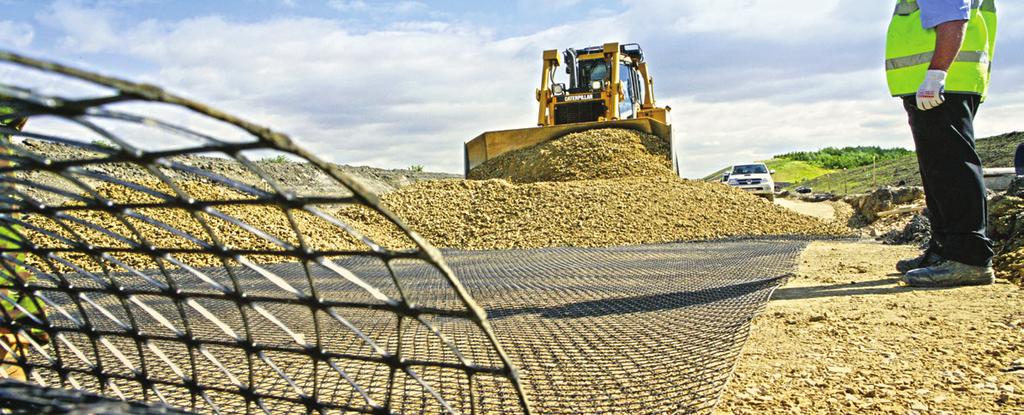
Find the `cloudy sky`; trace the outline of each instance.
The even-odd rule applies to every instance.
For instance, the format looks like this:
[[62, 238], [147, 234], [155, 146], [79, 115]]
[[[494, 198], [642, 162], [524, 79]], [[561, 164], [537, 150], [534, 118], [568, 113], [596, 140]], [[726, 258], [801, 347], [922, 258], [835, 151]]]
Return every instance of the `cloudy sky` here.
[[[773, 153], [849, 145], [912, 146], [901, 105], [887, 95], [882, 67], [885, 31], [893, 1], [833, 0], [518, 0], [488, 1], [261, 0], [187, 1], [127, 0], [0, 0], [0, 47], [159, 85], [293, 135], [297, 141], [335, 162], [391, 168], [424, 165], [428, 170], [462, 172], [462, 143], [487, 130], [527, 127], [534, 125], [542, 50], [590, 46], [612, 41], [641, 43], [651, 66], [659, 105], [670, 105], [684, 176], [702, 176], [730, 163], [769, 158]], [[1002, 0], [993, 90], [976, 123], [979, 137], [1024, 129], [1024, 3]]]

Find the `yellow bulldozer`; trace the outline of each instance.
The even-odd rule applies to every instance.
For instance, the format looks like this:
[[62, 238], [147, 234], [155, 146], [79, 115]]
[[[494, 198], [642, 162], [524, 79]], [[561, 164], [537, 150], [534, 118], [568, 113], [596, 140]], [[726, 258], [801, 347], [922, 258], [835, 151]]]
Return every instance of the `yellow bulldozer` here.
[[[486, 132], [466, 143], [464, 149], [465, 173], [488, 160], [514, 150], [528, 147], [575, 132], [603, 128], [620, 128], [637, 130], [657, 136], [668, 144], [674, 168], [678, 174], [679, 167], [675, 155], [669, 118], [670, 107], [659, 108], [655, 104], [653, 84], [643, 52], [638, 44], [607, 43], [602, 46], [566, 50], [560, 55], [557, 49], [543, 51], [543, 68], [540, 89], [536, 89], [536, 98], [539, 103], [538, 127]], [[569, 83], [555, 83], [555, 70], [563, 64], [563, 56]]]

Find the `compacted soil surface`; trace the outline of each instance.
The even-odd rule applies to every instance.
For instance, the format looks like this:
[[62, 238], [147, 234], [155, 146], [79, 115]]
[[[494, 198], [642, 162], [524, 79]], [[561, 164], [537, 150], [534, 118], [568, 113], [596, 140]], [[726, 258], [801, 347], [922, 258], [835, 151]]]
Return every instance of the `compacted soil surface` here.
[[915, 248], [860, 242], [813, 242], [802, 255], [798, 274], [775, 293], [772, 301], [754, 323], [751, 336], [716, 414], [870, 413], [895, 414], [1024, 414], [1024, 290], [1003, 281], [991, 286], [948, 289], [917, 289], [898, 286], [893, 264], [897, 259], [917, 254]]
[[775, 204], [804, 215], [809, 216], [828, 221], [836, 219], [836, 213], [835, 202], [820, 202], [816, 203], [808, 202], [796, 199], [776, 198]]

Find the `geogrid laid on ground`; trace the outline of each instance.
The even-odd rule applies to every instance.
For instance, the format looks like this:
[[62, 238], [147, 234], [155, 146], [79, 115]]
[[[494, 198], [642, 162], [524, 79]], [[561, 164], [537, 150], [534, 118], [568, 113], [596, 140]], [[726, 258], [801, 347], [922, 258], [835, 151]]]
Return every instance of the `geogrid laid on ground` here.
[[[789, 271], [805, 242], [785, 239], [679, 243], [608, 247], [439, 252], [405, 225], [358, 182], [294, 144], [287, 137], [161, 90], [1, 52], [0, 59], [17, 69], [90, 85], [92, 93], [78, 98], [0, 84], [18, 116], [32, 119], [26, 132], [3, 127], [0, 134], [78, 148], [72, 157], [56, 158], [33, 150], [48, 147], [5, 142], [8, 164], [0, 169], [5, 194], [0, 219], [18, 235], [6, 241], [17, 246], [4, 252], [3, 296], [26, 298], [47, 309], [47, 316], [0, 315], [0, 327], [24, 337], [22, 346], [1, 345], [9, 363], [23, 367], [35, 385], [88, 391], [132, 401], [158, 402], [202, 413], [283, 413], [333, 411], [371, 413], [669, 413], [709, 411], [718, 399], [749, 331], [749, 322]], [[274, 154], [311, 165], [333, 191], [325, 193], [294, 188], [274, 178]], [[382, 246], [334, 211], [345, 206], [359, 206], [368, 223], [387, 223], [406, 241], [399, 248]], [[204, 168], [199, 156], [232, 160], [239, 174], [227, 175]], [[0, 403], [10, 408], [31, 408], [34, 401], [14, 402], [6, 396]], [[31, 282], [9, 277], [18, 267], [35, 275]], [[33, 329], [47, 332], [49, 340], [28, 335]]]

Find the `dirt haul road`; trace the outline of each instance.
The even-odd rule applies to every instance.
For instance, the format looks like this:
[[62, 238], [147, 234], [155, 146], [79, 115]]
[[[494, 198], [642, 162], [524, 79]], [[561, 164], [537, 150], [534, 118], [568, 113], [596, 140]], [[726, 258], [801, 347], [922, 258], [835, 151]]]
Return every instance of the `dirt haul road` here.
[[828, 221], [836, 218], [836, 209], [834, 204], [829, 202], [824, 202], [814, 203], [781, 198], [777, 198], [774, 203], [800, 214], [817, 218]]
[[721, 414], [866, 413], [899, 414], [956, 414], [967, 413], [1024, 414], [1024, 290], [1003, 282], [993, 286], [935, 290], [896, 287], [892, 266], [897, 259], [917, 253], [913, 247], [880, 245], [875, 243], [814, 242], [802, 255], [798, 275], [776, 293], [764, 313], [755, 320], [750, 340], [745, 347], [734, 376], [715, 413]]

